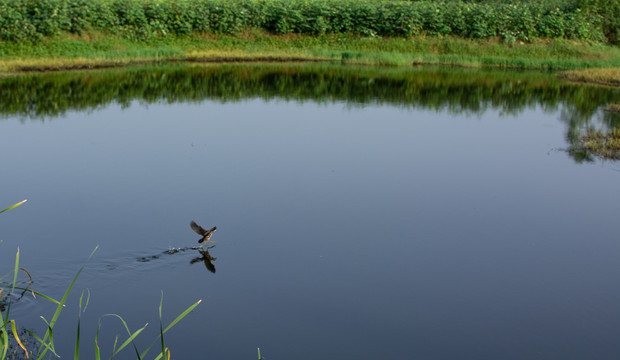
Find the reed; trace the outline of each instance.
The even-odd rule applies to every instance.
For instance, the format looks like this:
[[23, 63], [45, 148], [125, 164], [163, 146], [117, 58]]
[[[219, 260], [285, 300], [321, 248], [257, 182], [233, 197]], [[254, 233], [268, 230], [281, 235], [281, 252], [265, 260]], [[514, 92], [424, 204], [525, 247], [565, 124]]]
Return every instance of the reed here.
[[[23, 282], [18, 282], [18, 272], [23, 271], [30, 277], [27, 271], [19, 267], [20, 253], [18, 248], [15, 260], [12, 281], [0, 283], [0, 294], [2, 302], [0, 308], [0, 360], [8, 359], [12, 338], [20, 348], [25, 358], [43, 359], [45, 355], [50, 352], [58, 357], [54, 340], [54, 327], [62, 311], [66, 306], [67, 300], [76, 281], [88, 262], [88, 260], [82, 265], [66, 289], [61, 299], [57, 300], [32, 290], [32, 278], [29, 282], [30, 288], [22, 286]], [[34, 296], [38, 296], [56, 304], [56, 309], [49, 321], [45, 317], [41, 317], [45, 324], [43, 339], [31, 330], [24, 330], [36, 341], [36, 345], [29, 349], [20, 338], [18, 328], [18, 321], [11, 318], [11, 308], [13, 304], [12, 295], [16, 290], [29, 291]], [[132, 332], [123, 318], [116, 314], [105, 314], [100, 318], [95, 337], [95, 351], [94, 358], [100, 360], [101, 352], [98, 340], [101, 327], [101, 319], [105, 317], [112, 317], [121, 321], [127, 333], [127, 336], [119, 346], [117, 335], [111, 351], [110, 359], [114, 358], [123, 350], [131, 345], [135, 352], [136, 359], [140, 360], [145, 359], [148, 352], [158, 340], [162, 343], [161, 352], [154, 359], [170, 359], [170, 349], [165, 346], [164, 334], [185, 317], [202, 301], [200, 300], [191, 305], [164, 328], [162, 321], [163, 291], [159, 306], [160, 334], [147, 349], [140, 353], [133, 340], [145, 329], [146, 325]], [[84, 300], [85, 290], [79, 297], [77, 327], [75, 343], [74, 360], [80, 359], [81, 323], [81, 315], [85, 310], [90, 299], [90, 291]], [[92, 257], [98, 248], [94, 248], [88, 259]]]

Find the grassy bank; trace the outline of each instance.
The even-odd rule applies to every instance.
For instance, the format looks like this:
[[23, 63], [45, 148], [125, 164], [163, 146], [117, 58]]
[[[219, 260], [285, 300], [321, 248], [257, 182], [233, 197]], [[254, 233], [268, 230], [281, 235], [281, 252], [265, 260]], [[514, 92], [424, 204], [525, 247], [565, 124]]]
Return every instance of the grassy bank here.
[[64, 34], [46, 38], [36, 43], [24, 42], [0, 42], [0, 74], [8, 75], [28, 71], [36, 71], [93, 68], [163, 61], [237, 61], [241, 60], [324, 61], [335, 61], [358, 64], [401, 65], [426, 64], [477, 67], [483, 66], [530, 69], [566, 69], [609, 68], [620, 67], [620, 48], [613, 46], [560, 39], [509, 43], [497, 38], [481, 39], [467, 39], [449, 36], [387, 37], [370, 37], [357, 34], [327, 34], [315, 36], [297, 34], [275, 35], [258, 29], [234, 35], [216, 34], [206, 34], [181, 37], [159, 37], [146, 40], [134, 40], [97, 32], [86, 33], [80, 36]]
[[609, 42], [616, 41], [605, 27], [615, 28], [616, 11], [611, 0], [551, 0], [547, 1], [523, 0], [498, 1], [422, 0], [417, 1], [383, 0], [170, 0], [1, 0], [0, 8], [0, 39], [6, 41], [35, 41], [64, 32], [79, 35], [92, 31], [101, 31], [127, 38], [144, 40], [158, 37], [185, 36], [197, 33], [220, 34], [238, 34], [255, 28], [275, 34], [298, 34], [315, 35], [353, 33], [368, 36], [455, 36], [472, 39], [501, 38], [509, 42], [533, 40], [543, 38], [557, 38]]
[[542, 2], [530, 0], [485, 0], [472, 2], [459, 0], [419, 1], [378, 0], [198, 0], [0, 0], [0, 76], [32, 71], [96, 68], [165, 61], [333, 61], [355, 64], [396, 65], [432, 64], [437, 65], [531, 69], [564, 69], [619, 68], [618, 25], [620, 6], [613, 0], [554, 0]]

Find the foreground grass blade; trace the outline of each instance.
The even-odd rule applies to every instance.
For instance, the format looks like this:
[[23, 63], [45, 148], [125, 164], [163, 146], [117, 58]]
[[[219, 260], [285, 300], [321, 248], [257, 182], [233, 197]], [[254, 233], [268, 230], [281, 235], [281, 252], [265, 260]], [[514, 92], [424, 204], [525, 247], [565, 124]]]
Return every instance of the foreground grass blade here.
[[[48, 327], [46, 333], [46, 337], [42, 340], [43, 342], [48, 339], [47, 338], [48, 334], [49, 336], [49, 340], [48, 347], [51, 351], [55, 353], [55, 350], [53, 336], [53, 330], [48, 321], [42, 316], [39, 317], [46, 323]], [[40, 354], [39, 359], [43, 358]], [[45, 352], [44, 353], [48, 350], [47, 349], [43, 351]]]
[[49, 344], [45, 342], [33, 332], [29, 330], [26, 329], [25, 331], [26, 331], [34, 338], [44, 347], [48, 350], [52, 352], [56, 357], [60, 357], [55, 351], [55, 349]]
[[[59, 316], [61, 311], [64, 307], [68, 297], [77, 279], [90, 259], [98, 249], [98, 246], [96, 246], [89, 256], [87, 260], [81, 267], [72, 280], [65, 292], [57, 307], [55, 312], [51, 320], [48, 324], [48, 332], [44, 335], [43, 341], [46, 341], [48, 337], [52, 335], [52, 330]], [[47, 347], [40, 355], [38, 359], [42, 359], [47, 351]], [[50, 341], [52, 342], [52, 349], [53, 347], [53, 342], [50, 337]]]
[[166, 348], [163, 333], [164, 335], [163, 326], [162, 312], [163, 302], [163, 291], [162, 291], [160, 300], [159, 309], [159, 320], [160, 330], [161, 350], [162, 348], [161, 354], [165, 354]]
[[[162, 331], [160, 331], [160, 336], [163, 337], [163, 335], [179, 321], [183, 318], [190, 312], [199, 304], [203, 301], [202, 300], [198, 300], [197, 302], [192, 305], [182, 313], [167, 327]], [[150, 350], [157, 340], [156, 338], [146, 349], [141, 355], [141, 358], [144, 358], [148, 352]], [[159, 358], [163, 355], [161, 352], [160, 355], [157, 359]]]
[[114, 341], [113, 348], [113, 352], [110, 356], [110, 360], [113, 358], [113, 355], [116, 350], [116, 346], [118, 342], [118, 336], [116, 336]]
[[134, 339], [145, 329], [148, 324], [145, 324], [145, 326], [139, 329], [130, 336], [118, 349], [114, 352], [112, 356], [114, 356], [116, 355], [128, 345], [133, 342]]
[[198, 300], [197, 302], [192, 305], [182, 313], [166, 327], [166, 329], [162, 332], [165, 333], [188, 314], [190, 312], [198, 305], [202, 302], [202, 300]]
[[19, 270], [21, 270], [29, 277], [30, 281], [30, 291], [33, 296], [33, 298], [36, 298], [33, 288], [33, 281], [31, 276], [28, 271], [23, 268], [19, 268]]
[[116, 338], [113, 349], [113, 352], [110, 359], [115, 356], [128, 345], [133, 342], [133, 340], [147, 327], [148, 323], [144, 325], [144, 326], [133, 333], [131, 333], [127, 324], [124, 319], [120, 316], [116, 314], [106, 314], [101, 317], [112, 316], [118, 318], [123, 324], [126, 330], [130, 336], [122, 345], [117, 349], [116, 348], [118, 337]]
[[10, 321], [13, 334], [18, 344], [23, 350], [25, 353], [26, 358], [29, 358], [29, 354], [27, 350], [21, 341], [18, 335], [18, 334], [14, 320], [12, 320]]
[[[2, 353], [1, 359], [5, 359], [8, 349], [9, 343], [7, 326], [10, 322], [14, 327], [14, 321], [9, 321], [9, 317], [11, 305], [10, 297], [4, 313], [5, 314], [0, 314], [0, 345]], [[19, 270], [19, 247], [17, 250], [15, 263], [13, 280], [11, 285], [11, 289], [9, 293], [9, 297], [12, 294], [16, 286], [17, 278], [17, 273]], [[12, 207], [18, 206], [17, 204]], [[9, 210], [6, 209], [2, 211]], [[4, 318], [1, 316], [4, 315]]]
[[6, 326], [4, 321], [0, 315], [0, 344], [2, 347], [2, 354], [1, 359], [5, 359], [6, 355], [8, 351], [8, 347], [9, 343], [8, 334], [6, 330]]
[[[58, 305], [62, 305], [62, 303], [61, 302], [50, 297], [44, 294], [40, 293], [36, 291], [32, 291], [34, 297], [34, 295], [35, 295], [43, 298]], [[28, 291], [30, 289], [19, 287], [15, 287], [17, 288], [15, 289]]]
[[171, 354], [170, 350], [167, 348], [165, 348], [163, 352], [158, 355], [154, 360], [158, 360], [164, 358], [162, 359], [170, 360]]
[[95, 360], [100, 360], [100, 349], [98, 343], [98, 337], [101, 325], [100, 321], [99, 321], [96, 333], [95, 340]]
[[80, 325], [81, 321], [82, 305], [84, 293], [84, 291], [88, 291], [88, 295], [84, 308], [84, 312], [88, 304], [90, 296], [90, 291], [87, 289], [82, 291], [79, 301], [78, 318], [77, 330], [76, 341], [74, 356], [74, 359], [77, 360], [79, 359], [80, 337]]
[[20, 255], [19, 246], [17, 249], [15, 264], [13, 281], [10, 294], [11, 293], [12, 294], [15, 288], [16, 284], [17, 275], [19, 268], [19, 261]]
[[57, 308], [50, 322], [50, 328], [54, 326], [58, 318], [63, 307], [64, 307], [69, 294], [73, 287], [77, 279], [90, 259], [97, 250], [99, 246], [96, 246], [85, 263], [81, 267], [72, 280], [70, 284], [66, 290], [64, 295], [60, 301], [60, 305]]
[[24, 200], [11, 206], [5, 209], [0, 211], [0, 213], [7, 211], [16, 207], [22, 204], [28, 200]]

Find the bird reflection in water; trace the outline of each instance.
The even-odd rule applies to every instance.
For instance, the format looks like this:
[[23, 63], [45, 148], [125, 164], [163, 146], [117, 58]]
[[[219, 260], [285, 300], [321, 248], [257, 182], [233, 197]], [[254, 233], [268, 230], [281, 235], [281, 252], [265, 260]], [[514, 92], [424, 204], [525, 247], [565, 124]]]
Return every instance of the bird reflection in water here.
[[214, 247], [216, 245], [209, 247], [206, 249], [200, 249], [198, 250], [201, 255], [202, 256], [194, 258], [190, 262], [190, 264], [193, 264], [202, 261], [207, 269], [212, 273], [215, 273], [216, 271], [214, 264], [211, 262], [216, 260], [216, 258], [211, 256], [208, 250]]

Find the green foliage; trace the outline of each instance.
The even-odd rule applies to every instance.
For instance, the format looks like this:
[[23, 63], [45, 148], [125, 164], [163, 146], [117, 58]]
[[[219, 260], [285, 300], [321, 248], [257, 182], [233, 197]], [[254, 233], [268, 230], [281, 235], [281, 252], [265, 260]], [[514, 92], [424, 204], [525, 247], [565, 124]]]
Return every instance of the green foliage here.
[[593, 17], [600, 27], [604, 35], [611, 44], [620, 45], [620, 1], [614, 0], [580, 0], [580, 6]]
[[582, 4], [571, 0], [543, 2], [530, 0], [470, 2], [453, 0], [432, 1], [350, 0], [0, 0], [0, 39], [7, 41], [35, 41], [64, 32], [80, 35], [89, 30], [118, 34], [126, 38], [142, 40], [160, 36], [185, 36], [195, 33], [237, 34], [253, 29], [262, 29], [275, 34], [293, 33], [319, 35], [329, 33], [352, 33], [368, 36], [454, 35], [471, 38], [499, 37], [511, 41], [528, 41], [539, 38], [559, 38], [604, 41], [606, 36], [611, 41], [618, 41], [618, 2], [614, 0], [582, 0]]

